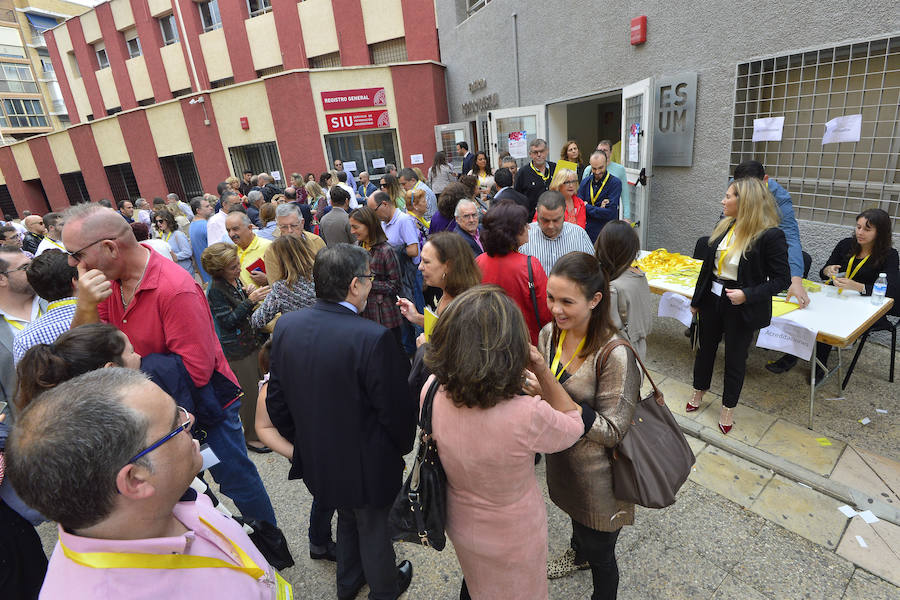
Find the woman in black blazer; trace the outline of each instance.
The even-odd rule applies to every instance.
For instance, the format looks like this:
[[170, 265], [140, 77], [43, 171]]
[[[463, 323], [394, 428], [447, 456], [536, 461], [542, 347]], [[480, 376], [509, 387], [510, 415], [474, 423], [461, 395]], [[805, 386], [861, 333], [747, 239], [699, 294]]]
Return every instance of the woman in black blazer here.
[[[881, 273], [885, 273], [887, 278], [887, 289], [886, 296], [896, 300], [900, 298], [900, 258], [896, 249], [892, 247], [891, 219], [886, 211], [877, 208], [863, 211], [857, 216], [854, 235], [838, 242], [820, 273], [820, 277], [828, 284], [844, 289], [854, 290], [865, 296], [871, 296], [874, 284]], [[817, 346], [817, 358], [826, 366], [832, 346], [819, 342]], [[895, 304], [889, 314], [900, 315], [900, 305]], [[824, 372], [817, 366], [816, 377], [817, 381], [824, 377]], [[887, 320], [885, 316], [872, 327], [883, 325]], [[845, 273], [845, 277], [834, 278], [840, 272]]]
[[749, 346], [755, 331], [770, 324], [772, 313], [771, 297], [790, 285], [790, 275], [785, 234], [778, 227], [779, 219], [774, 200], [765, 185], [755, 178], [743, 178], [731, 183], [722, 202], [724, 216], [711, 234], [691, 303], [692, 312], [699, 315], [699, 348], [695, 360], [693, 378], [693, 394], [686, 407], [687, 413], [698, 410], [704, 393], [709, 389], [718, 345], [723, 338], [726, 346], [723, 404], [718, 427], [726, 435], [733, 427], [733, 409], [737, 404], [743, 383]]

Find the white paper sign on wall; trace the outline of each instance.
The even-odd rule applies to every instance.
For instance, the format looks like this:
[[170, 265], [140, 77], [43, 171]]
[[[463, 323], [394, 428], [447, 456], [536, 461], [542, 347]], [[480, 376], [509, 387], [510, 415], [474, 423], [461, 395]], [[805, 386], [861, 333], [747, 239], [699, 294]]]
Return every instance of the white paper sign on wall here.
[[385, 168], [385, 159], [383, 158], [376, 158], [372, 159], [372, 165], [373, 169], [381, 169]]
[[861, 114], [839, 117], [826, 122], [826, 130], [822, 140], [822, 144], [842, 142], [859, 142], [861, 134]]
[[279, 171], [271, 171], [271, 173], [270, 173], [272, 177], [275, 181], [280, 181], [281, 179], [281, 175]]
[[410, 163], [415, 165], [418, 164], [422, 164], [424, 163], [424, 159], [422, 154], [414, 154], [410, 156]]
[[770, 141], [781, 141], [783, 133], [784, 117], [779, 117], [760, 118], [754, 119], [752, 140], [753, 142]]
[[757, 342], [757, 347], [788, 353], [804, 360], [810, 360], [815, 348], [817, 332], [782, 318], [773, 318], [769, 326], [760, 330]]
[[345, 161], [343, 164], [344, 170], [347, 172], [356, 172], [357, 170], [357, 166], [355, 162], [356, 161]]

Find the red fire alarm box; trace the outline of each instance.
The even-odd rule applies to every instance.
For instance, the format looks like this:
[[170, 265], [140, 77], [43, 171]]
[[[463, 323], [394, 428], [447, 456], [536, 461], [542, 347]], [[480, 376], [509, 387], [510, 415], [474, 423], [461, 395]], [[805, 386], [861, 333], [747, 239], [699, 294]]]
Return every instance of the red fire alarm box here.
[[646, 42], [647, 22], [647, 17], [644, 15], [636, 17], [631, 20], [630, 31], [630, 41], [631, 45], [639, 45]]
[[244, 130], [248, 130], [249, 128], [249, 122], [247, 117], [240, 117], [240, 124], [242, 129]]

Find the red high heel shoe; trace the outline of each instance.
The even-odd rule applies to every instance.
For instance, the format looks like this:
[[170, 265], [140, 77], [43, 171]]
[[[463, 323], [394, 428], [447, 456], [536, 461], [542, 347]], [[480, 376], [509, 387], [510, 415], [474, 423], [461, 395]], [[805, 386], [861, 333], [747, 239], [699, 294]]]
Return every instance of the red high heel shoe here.
[[[685, 411], [689, 413], [699, 410], [703, 395], [703, 392], [697, 390], [693, 390], [692, 396], [690, 400], [686, 403]], [[692, 404], [691, 400], [695, 400], [698, 404]]]
[[[734, 424], [733, 419], [733, 408], [729, 408], [723, 407], [719, 419], [718, 426], [723, 435], [727, 435], [732, 429]], [[725, 425], [721, 422], [723, 416], [732, 417], [727, 420], [732, 420], [731, 424]]]
[[718, 426], [721, 432], [726, 435], [730, 432], [733, 426], [733, 422], [731, 425], [724, 425], [720, 423], [719, 422]]

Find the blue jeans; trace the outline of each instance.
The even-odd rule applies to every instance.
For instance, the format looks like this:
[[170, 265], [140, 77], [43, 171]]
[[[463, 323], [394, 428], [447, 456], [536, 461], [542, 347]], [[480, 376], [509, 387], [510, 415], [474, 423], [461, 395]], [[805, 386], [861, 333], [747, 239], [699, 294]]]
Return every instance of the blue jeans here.
[[266, 521], [277, 526], [273, 507], [255, 465], [247, 455], [246, 444], [239, 415], [240, 401], [236, 401], [225, 410], [226, 417], [224, 421], [215, 426], [206, 429], [207, 435], [205, 440], [219, 459], [219, 463], [208, 470], [219, 485], [222, 493], [231, 498], [244, 518]]

